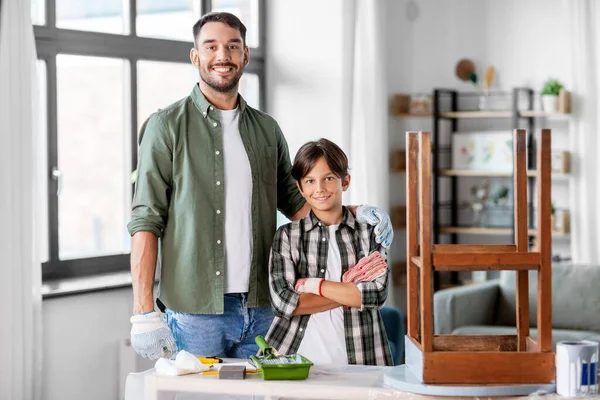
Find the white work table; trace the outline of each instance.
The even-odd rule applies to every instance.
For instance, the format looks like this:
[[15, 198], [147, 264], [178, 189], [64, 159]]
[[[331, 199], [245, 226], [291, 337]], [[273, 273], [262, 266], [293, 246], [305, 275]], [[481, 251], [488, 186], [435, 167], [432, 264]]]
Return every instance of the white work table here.
[[183, 393], [224, 394], [242, 396], [254, 396], [259, 398], [274, 399], [281, 397], [311, 399], [369, 399], [386, 398], [411, 398], [391, 396], [395, 393], [402, 393], [392, 389], [383, 387], [383, 375], [386, 367], [350, 366], [313, 366], [310, 370], [309, 378], [305, 380], [274, 380], [264, 381], [259, 373], [252, 373], [246, 374], [246, 379], [240, 380], [229, 380], [219, 379], [218, 375], [205, 375], [195, 374], [180, 376], [167, 376], [157, 374], [154, 369], [139, 373], [130, 373], [127, 379], [125, 400], [158, 400], [163, 398], [158, 393], [162, 391]]
[[[218, 375], [205, 375], [195, 374], [180, 376], [167, 376], [157, 374], [154, 369], [139, 373], [128, 374], [125, 393], [125, 400], [159, 400], [207, 398], [212, 399], [224, 394], [226, 399], [248, 398], [272, 400], [281, 398], [308, 399], [359, 399], [364, 400], [387, 399], [451, 399], [451, 397], [436, 397], [419, 395], [402, 391], [384, 385], [384, 375], [391, 367], [357, 366], [311, 366], [309, 379], [296, 381], [276, 380], [264, 381], [259, 373], [246, 374], [246, 379], [240, 380], [219, 379]], [[556, 397], [556, 395], [543, 396], [543, 400]], [[537, 397], [530, 395], [529, 399]]]

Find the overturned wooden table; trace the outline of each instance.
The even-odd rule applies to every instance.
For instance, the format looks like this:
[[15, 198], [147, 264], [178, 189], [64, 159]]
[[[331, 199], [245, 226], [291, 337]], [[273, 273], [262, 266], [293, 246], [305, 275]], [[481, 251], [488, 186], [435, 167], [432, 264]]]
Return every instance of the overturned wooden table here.
[[[462, 385], [466, 388], [472, 387], [480, 395], [481, 387], [505, 387], [513, 395], [516, 386], [523, 385], [523, 394], [528, 394], [531, 384], [540, 385], [540, 389], [553, 390], [555, 375], [555, 355], [552, 350], [551, 297], [551, 236], [550, 217], [551, 201], [550, 130], [543, 129], [537, 136], [537, 249], [532, 252], [528, 245], [526, 138], [526, 130], [516, 129], [513, 134], [514, 168], [514, 244], [496, 245], [431, 244], [431, 145], [429, 132], [408, 132], [407, 137], [407, 287], [408, 331], [405, 339], [407, 375], [413, 374], [423, 385]], [[478, 271], [483, 270], [517, 270], [517, 335], [433, 335], [433, 307], [432, 292], [434, 271]], [[538, 270], [537, 315], [538, 339], [531, 338], [529, 330], [528, 270]], [[406, 387], [400, 379], [398, 387]], [[467, 389], [463, 394], [470, 395]]]

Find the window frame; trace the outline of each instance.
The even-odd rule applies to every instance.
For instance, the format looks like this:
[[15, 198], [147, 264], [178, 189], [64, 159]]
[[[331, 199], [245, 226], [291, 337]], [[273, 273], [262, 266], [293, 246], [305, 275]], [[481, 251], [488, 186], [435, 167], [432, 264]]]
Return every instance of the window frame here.
[[[123, 16], [129, 20], [129, 34], [115, 34], [62, 29], [56, 27], [56, 0], [46, 0], [45, 16], [47, 25], [33, 25], [38, 60], [45, 60], [47, 86], [46, 90], [47, 118], [47, 159], [46, 170], [48, 181], [47, 203], [48, 207], [48, 260], [42, 264], [42, 282], [117, 272], [128, 271], [130, 267], [130, 254], [122, 254], [64, 260], [59, 260], [58, 181], [52, 177], [53, 168], [58, 167], [57, 86], [57, 76], [56, 57], [60, 54], [82, 56], [92, 56], [122, 59], [129, 63], [129, 127], [132, 173], [137, 165], [138, 109], [137, 102], [137, 62], [141, 60], [171, 62], [188, 64], [190, 47], [192, 43], [191, 36], [189, 42], [136, 36], [136, 0], [129, 0], [128, 15]], [[259, 44], [258, 48], [250, 48], [250, 62], [244, 73], [256, 74], [259, 79], [259, 103], [262, 110], [265, 106], [265, 33], [266, 9], [265, 0], [258, 0]], [[211, 0], [201, 0], [201, 10], [212, 10]], [[133, 198], [134, 185], [132, 183], [130, 193]]]

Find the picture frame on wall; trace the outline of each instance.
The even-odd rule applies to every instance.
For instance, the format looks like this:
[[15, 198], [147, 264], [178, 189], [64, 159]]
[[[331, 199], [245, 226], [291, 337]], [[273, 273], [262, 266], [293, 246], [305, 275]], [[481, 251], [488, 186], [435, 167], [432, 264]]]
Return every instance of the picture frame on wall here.
[[513, 160], [512, 137], [511, 133], [507, 131], [490, 131], [480, 132], [476, 131], [474, 132], [457, 132], [452, 135], [452, 169], [467, 170], [496, 171], [494, 172], [511, 172], [513, 168]]

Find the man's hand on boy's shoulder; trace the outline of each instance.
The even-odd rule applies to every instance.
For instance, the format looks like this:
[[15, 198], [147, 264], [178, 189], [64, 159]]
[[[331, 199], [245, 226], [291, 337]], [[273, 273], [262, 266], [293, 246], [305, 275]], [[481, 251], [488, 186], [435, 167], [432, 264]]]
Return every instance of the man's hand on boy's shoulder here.
[[393, 227], [389, 215], [383, 210], [379, 208], [367, 205], [362, 205], [357, 207], [356, 212], [356, 218], [358, 222], [366, 223], [375, 227], [374, 232], [376, 236], [375, 240], [387, 249], [390, 247], [393, 240]]

